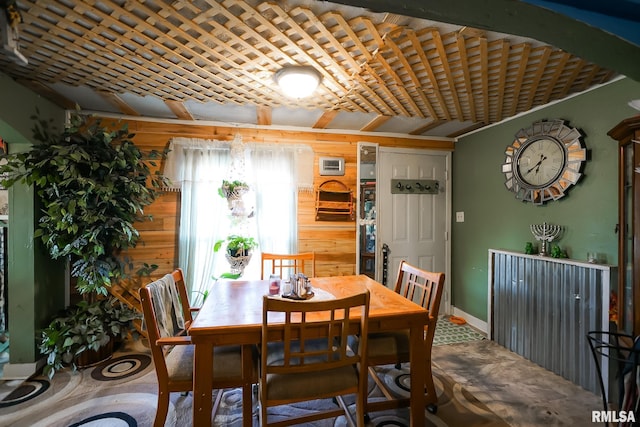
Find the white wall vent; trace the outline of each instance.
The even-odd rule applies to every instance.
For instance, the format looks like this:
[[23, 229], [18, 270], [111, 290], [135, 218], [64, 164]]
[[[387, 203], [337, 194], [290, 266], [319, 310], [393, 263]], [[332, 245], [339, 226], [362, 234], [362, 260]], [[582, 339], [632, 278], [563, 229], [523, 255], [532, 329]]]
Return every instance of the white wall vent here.
[[320, 175], [333, 175], [331, 176], [344, 175], [345, 173], [345, 167], [344, 158], [332, 157], [319, 157], [319, 171]]

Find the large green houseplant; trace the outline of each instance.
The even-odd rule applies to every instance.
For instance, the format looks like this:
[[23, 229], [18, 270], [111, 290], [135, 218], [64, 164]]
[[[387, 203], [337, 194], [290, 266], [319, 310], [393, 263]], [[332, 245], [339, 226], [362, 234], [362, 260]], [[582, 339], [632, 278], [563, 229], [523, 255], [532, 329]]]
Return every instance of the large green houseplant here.
[[[41, 239], [52, 259], [68, 259], [71, 264], [71, 276], [76, 279], [75, 286], [85, 300], [56, 317], [42, 334], [41, 353], [49, 355], [49, 366], [55, 370], [64, 354], [78, 354], [88, 349], [94, 349], [107, 342], [108, 338], [116, 335], [111, 316], [117, 311], [106, 305], [108, 290], [111, 284], [128, 276], [126, 270], [131, 264], [129, 260], [121, 259], [121, 251], [136, 246], [140, 236], [133, 223], [150, 218], [144, 214], [144, 208], [154, 201], [164, 181], [158, 172], [152, 173], [150, 167], [165, 154], [154, 151], [143, 153], [133, 142], [126, 126], [113, 130], [103, 126], [100, 120], [79, 114], [72, 114], [68, 125], [60, 133], [50, 122], [34, 117], [35, 123], [33, 130], [35, 142], [30, 150], [9, 154], [0, 169], [4, 177], [0, 182], [7, 188], [19, 182], [34, 186], [41, 213], [34, 236]], [[105, 316], [95, 317], [90, 311], [105, 311]], [[128, 319], [115, 324], [126, 327], [131, 326]], [[105, 328], [107, 335], [101, 335], [101, 328]], [[65, 337], [60, 346], [59, 337]]]
[[113, 343], [114, 339], [123, 339], [132, 332], [137, 335], [134, 328], [134, 320], [138, 318], [140, 313], [113, 297], [101, 298], [93, 302], [81, 301], [76, 305], [67, 308], [54, 318], [47, 328], [43, 330], [39, 348], [41, 353], [47, 356], [47, 363], [44, 369], [43, 373], [51, 378], [58, 370], [69, 364], [76, 370], [78, 363], [78, 358], [83, 352], [88, 351], [98, 352], [100, 348]]
[[148, 166], [163, 155], [155, 151], [143, 154], [131, 139], [133, 135], [129, 133], [126, 126], [113, 131], [103, 127], [99, 119], [91, 120], [85, 115], [73, 114], [67, 127], [58, 134], [48, 121], [35, 118], [34, 137], [36, 142], [29, 151], [10, 154], [5, 164], [0, 166], [0, 173], [7, 174], [1, 182], [6, 187], [22, 182], [33, 186], [42, 205], [42, 213], [34, 236], [40, 237], [53, 259], [70, 257], [72, 264], [72, 276], [78, 279], [76, 286], [80, 294], [95, 292], [105, 296], [111, 283], [123, 277], [127, 265], [119, 256], [119, 251], [135, 246], [140, 236], [133, 223], [149, 218], [143, 214], [144, 208], [153, 202], [163, 181], [159, 173], [152, 174]]

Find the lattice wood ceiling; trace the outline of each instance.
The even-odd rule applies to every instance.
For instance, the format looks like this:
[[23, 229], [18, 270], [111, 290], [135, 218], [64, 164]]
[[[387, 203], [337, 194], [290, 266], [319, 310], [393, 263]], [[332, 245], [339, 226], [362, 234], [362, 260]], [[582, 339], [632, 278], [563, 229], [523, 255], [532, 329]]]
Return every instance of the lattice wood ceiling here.
[[[389, 14], [372, 14], [362, 9], [317, 1], [167, 0], [137, 1], [121, 0], [17, 0], [23, 23], [19, 25], [20, 51], [29, 60], [26, 66], [0, 50], [0, 64], [3, 72], [67, 109], [78, 103], [82, 109], [96, 110], [78, 88], [89, 88], [109, 101], [107, 110], [124, 114], [199, 119], [192, 106], [210, 103], [254, 108], [254, 124], [271, 124], [271, 111], [283, 107], [322, 112], [314, 117], [313, 128], [330, 127], [337, 115], [364, 114], [367, 122], [357, 128], [368, 131], [385, 130], [385, 121], [398, 118], [406, 125], [402, 133], [431, 135], [438, 126], [455, 123], [448, 137], [498, 121], [611, 80], [613, 72], [554, 47], [528, 39]], [[273, 83], [273, 74], [286, 64], [311, 65], [322, 74], [323, 84], [310, 99], [292, 101], [283, 96]], [[160, 99], [168, 114], [130, 102], [131, 96]]]

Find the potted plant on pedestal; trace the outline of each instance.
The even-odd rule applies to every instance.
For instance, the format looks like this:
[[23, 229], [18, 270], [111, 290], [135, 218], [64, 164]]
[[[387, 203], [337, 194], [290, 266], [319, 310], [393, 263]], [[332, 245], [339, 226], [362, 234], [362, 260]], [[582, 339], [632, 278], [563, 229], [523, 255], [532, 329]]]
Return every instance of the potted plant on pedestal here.
[[140, 236], [133, 223], [150, 218], [144, 215], [144, 208], [154, 201], [164, 180], [158, 172], [152, 173], [149, 166], [155, 166], [154, 159], [161, 159], [165, 154], [154, 151], [143, 153], [133, 142], [126, 126], [113, 131], [103, 126], [100, 120], [91, 120], [84, 115], [72, 114], [68, 126], [59, 133], [49, 122], [35, 118], [34, 135], [35, 144], [27, 151], [8, 155], [6, 164], [0, 165], [0, 173], [5, 174], [1, 182], [7, 189], [17, 182], [33, 185], [42, 212], [34, 236], [41, 239], [53, 259], [62, 258], [71, 261], [71, 276], [76, 280], [75, 287], [85, 300], [61, 313], [43, 332], [40, 350], [49, 357], [46, 369], [52, 376], [66, 353], [73, 358], [88, 350], [100, 348], [118, 334], [132, 326], [130, 317], [137, 314], [132, 310], [123, 309], [107, 297], [109, 285], [127, 276], [125, 269], [129, 264], [119, 257], [122, 250], [136, 246]]

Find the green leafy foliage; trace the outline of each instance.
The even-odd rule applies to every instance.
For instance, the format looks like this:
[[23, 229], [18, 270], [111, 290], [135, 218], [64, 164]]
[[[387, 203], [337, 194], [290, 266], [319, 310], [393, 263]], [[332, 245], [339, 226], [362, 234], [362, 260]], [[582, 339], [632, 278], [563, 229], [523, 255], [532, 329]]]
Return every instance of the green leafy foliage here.
[[34, 117], [35, 123], [33, 130], [35, 143], [29, 151], [8, 155], [6, 164], [0, 166], [0, 172], [6, 177], [0, 181], [7, 188], [19, 182], [34, 186], [37, 195], [41, 202], [42, 210], [35, 236], [41, 239], [53, 259], [69, 256], [72, 261], [72, 275], [77, 278], [77, 287], [80, 293], [95, 292], [106, 296], [109, 285], [125, 275], [125, 263], [117, 257], [121, 250], [136, 246], [140, 236], [133, 223], [151, 218], [144, 215], [144, 208], [154, 201], [164, 180], [158, 172], [151, 173], [149, 166], [153, 166], [167, 154], [154, 151], [143, 153], [133, 142], [126, 126], [112, 131], [102, 126], [100, 120], [89, 120], [85, 115], [73, 114], [68, 127], [58, 134], [50, 122]]
[[156, 264], [153, 264], [143, 263], [143, 266], [139, 268], [136, 272], [136, 274], [140, 277], [148, 277], [152, 274], [151, 273], [158, 269], [160, 267]]
[[566, 251], [561, 249], [559, 245], [555, 244], [554, 244], [551, 249], [550, 256], [554, 258], [568, 258], [567, 252]]
[[214, 245], [214, 252], [220, 251], [219, 250], [226, 241], [226, 248], [229, 254], [233, 256], [240, 256], [245, 254], [252, 249], [257, 247], [258, 245], [257, 241], [252, 237], [245, 237], [237, 235], [229, 235], [226, 239], [218, 240]]
[[225, 198], [229, 197], [229, 195], [233, 194], [237, 191], [242, 191], [246, 192], [249, 188], [248, 184], [242, 181], [236, 180], [231, 181], [227, 180], [223, 180], [222, 186], [218, 189], [218, 193], [221, 197]]
[[69, 307], [59, 314], [42, 332], [39, 349], [42, 354], [47, 356], [47, 362], [43, 372], [51, 378], [57, 370], [69, 365], [76, 369], [75, 357], [86, 350], [97, 350], [116, 337], [125, 338], [131, 331], [135, 331], [133, 321], [141, 317], [138, 312], [123, 304], [114, 297], [100, 299], [92, 303], [81, 301], [77, 305]]

